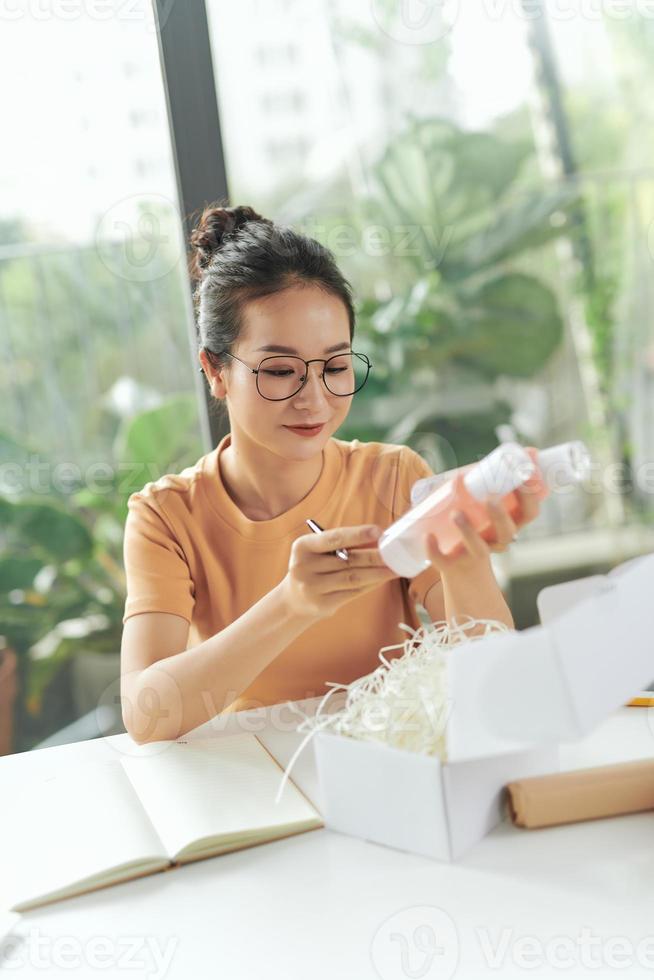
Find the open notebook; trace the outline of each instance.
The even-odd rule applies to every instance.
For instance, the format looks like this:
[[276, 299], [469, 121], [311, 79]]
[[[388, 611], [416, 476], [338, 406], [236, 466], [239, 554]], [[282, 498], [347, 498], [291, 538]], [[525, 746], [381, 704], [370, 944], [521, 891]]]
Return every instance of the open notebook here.
[[75, 770], [48, 776], [6, 793], [0, 784], [0, 837], [4, 845], [0, 872], [0, 907], [17, 912], [190, 862], [324, 826], [319, 813], [290, 780], [277, 804], [275, 800], [283, 770], [254, 734], [247, 733], [216, 738], [150, 743], [140, 747], [145, 753], [75, 766]]

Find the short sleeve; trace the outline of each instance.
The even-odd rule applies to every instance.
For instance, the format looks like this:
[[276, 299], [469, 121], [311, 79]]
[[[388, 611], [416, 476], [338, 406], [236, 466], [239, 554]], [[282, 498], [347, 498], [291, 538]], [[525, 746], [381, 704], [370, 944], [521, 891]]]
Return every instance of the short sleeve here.
[[[411, 488], [417, 480], [435, 475], [425, 460], [416, 452], [408, 446], [402, 446], [400, 453], [395, 496], [393, 504], [393, 519], [397, 519], [411, 508]], [[440, 572], [431, 565], [409, 581], [409, 593], [414, 601], [423, 605], [426, 595], [433, 585], [440, 582]]]
[[155, 503], [148, 500], [139, 492], [131, 495], [128, 500], [128, 513], [125, 525], [123, 551], [127, 590], [123, 622], [133, 614], [145, 612], [162, 612], [180, 615], [190, 623], [195, 602], [193, 582], [185, 555], [165, 517], [160, 513]]

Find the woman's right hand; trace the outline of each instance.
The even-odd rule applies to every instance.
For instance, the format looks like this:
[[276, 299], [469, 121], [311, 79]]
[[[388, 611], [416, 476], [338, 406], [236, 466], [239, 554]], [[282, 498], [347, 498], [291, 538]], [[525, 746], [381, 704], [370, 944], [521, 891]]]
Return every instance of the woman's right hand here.
[[[384, 563], [378, 549], [374, 546], [382, 530], [369, 525], [328, 529], [318, 534], [311, 533], [298, 537], [292, 545], [288, 571], [280, 586], [291, 612], [304, 616], [327, 617], [351, 600], [399, 576]], [[346, 547], [350, 558], [346, 562], [331, 552]]]

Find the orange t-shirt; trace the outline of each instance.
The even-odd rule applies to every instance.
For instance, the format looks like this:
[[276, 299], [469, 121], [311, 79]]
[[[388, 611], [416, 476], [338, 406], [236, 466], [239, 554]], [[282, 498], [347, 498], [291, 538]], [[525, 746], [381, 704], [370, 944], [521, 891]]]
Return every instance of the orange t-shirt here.
[[[246, 517], [230, 497], [221, 478], [218, 456], [231, 442], [231, 433], [224, 435], [217, 447], [180, 473], [165, 475], [129, 496], [124, 539], [124, 557], [127, 591], [123, 624], [128, 617], [145, 612], [174, 613], [190, 622], [188, 646], [195, 646], [232, 623], [281, 581], [287, 572], [292, 541], [311, 532], [304, 519], [314, 518], [324, 529], [377, 523], [383, 530], [409, 509], [411, 485], [433, 472], [419, 454], [407, 446], [377, 442], [346, 441], [331, 437], [324, 446], [322, 474], [307, 495], [288, 511], [270, 520], [253, 521]], [[423, 602], [428, 590], [441, 576], [431, 566], [412, 579], [396, 578], [377, 587], [311, 626], [269, 664], [225, 711], [318, 696], [328, 691], [325, 682], [347, 683], [378, 668], [380, 648], [404, 642], [411, 635], [397, 625], [402, 622], [417, 630], [421, 625], [414, 602]], [[402, 654], [402, 647], [387, 654], [391, 658]]]

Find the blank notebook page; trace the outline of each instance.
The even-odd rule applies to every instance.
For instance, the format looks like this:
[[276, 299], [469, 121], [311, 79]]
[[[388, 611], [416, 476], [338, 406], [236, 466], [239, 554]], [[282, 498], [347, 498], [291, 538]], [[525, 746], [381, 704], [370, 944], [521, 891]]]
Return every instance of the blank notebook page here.
[[171, 857], [196, 840], [206, 837], [290, 825], [319, 817], [314, 808], [291, 782], [287, 782], [279, 804], [274, 800], [284, 773], [253, 733], [213, 738], [145, 744], [142, 748], [153, 753], [122, 758], [121, 762], [168, 852]]
[[11, 906], [59, 889], [99, 873], [107, 868], [158, 856], [165, 859], [162, 844], [138, 800], [118, 761], [111, 761], [76, 766], [70, 770], [29, 781], [13, 794], [4, 798], [0, 816], [0, 834], [2, 838], [2, 867], [0, 871], [0, 905]]

